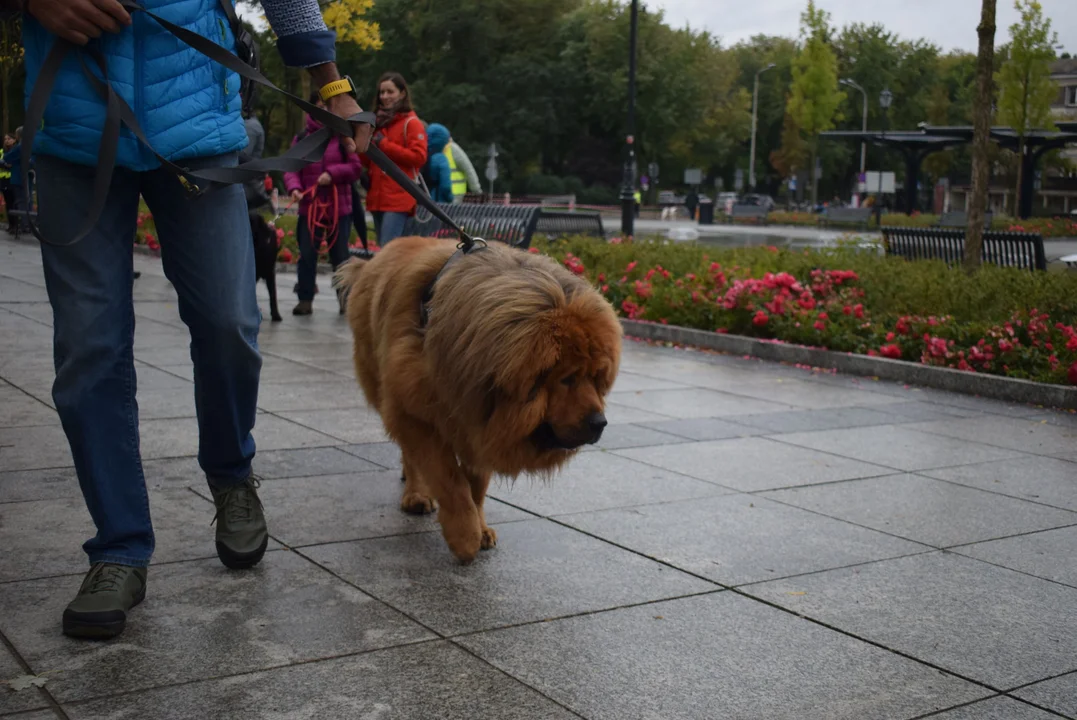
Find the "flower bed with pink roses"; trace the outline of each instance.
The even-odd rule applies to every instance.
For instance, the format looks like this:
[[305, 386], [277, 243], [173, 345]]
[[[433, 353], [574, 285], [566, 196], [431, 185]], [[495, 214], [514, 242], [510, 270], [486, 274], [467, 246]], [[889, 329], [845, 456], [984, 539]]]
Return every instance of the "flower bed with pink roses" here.
[[938, 262], [910, 262], [846, 248], [795, 250], [762, 247], [727, 249], [672, 244], [660, 241], [602, 242], [587, 238], [569, 238], [531, 248], [554, 256], [572, 271], [591, 280], [625, 318], [760, 338], [1050, 383], [1077, 385], [1077, 274], [1032, 272], [986, 267], [971, 276]]

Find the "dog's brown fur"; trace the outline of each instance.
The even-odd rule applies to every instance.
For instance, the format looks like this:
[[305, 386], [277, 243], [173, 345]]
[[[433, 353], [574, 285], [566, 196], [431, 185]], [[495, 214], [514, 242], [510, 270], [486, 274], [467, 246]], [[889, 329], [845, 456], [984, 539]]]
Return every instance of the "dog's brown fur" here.
[[619, 370], [622, 330], [612, 307], [596, 290], [551, 259], [495, 243], [454, 263], [437, 281], [426, 327], [420, 327], [420, 297], [455, 250], [453, 241], [416, 237], [395, 239], [370, 261], [352, 260], [339, 269], [336, 280], [348, 290], [347, 316], [353, 332], [356, 374], [368, 401], [380, 414], [389, 435], [401, 446], [405, 481], [401, 507], [407, 512], [431, 512], [437, 504], [443, 533], [450, 550], [464, 563], [496, 543], [496, 534], [485, 522], [482, 505], [493, 472], [512, 477], [524, 473], [550, 474], [561, 467], [581, 445], [596, 438], [587, 418], [601, 417], [605, 398]]

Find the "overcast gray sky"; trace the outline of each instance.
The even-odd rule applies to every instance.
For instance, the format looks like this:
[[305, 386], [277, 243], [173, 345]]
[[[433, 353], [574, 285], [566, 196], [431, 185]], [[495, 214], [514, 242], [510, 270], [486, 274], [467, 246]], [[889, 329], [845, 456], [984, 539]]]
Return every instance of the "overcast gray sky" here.
[[[855, 22], [868, 24], [878, 22], [905, 39], [923, 37], [948, 50], [957, 48], [975, 52], [977, 45], [976, 27], [979, 23], [981, 0], [817, 0], [817, 5], [830, 13], [833, 24], [838, 27]], [[797, 36], [800, 14], [807, 5], [806, 0], [641, 0], [649, 7], [665, 9], [667, 20], [674, 26], [682, 27], [687, 23], [697, 28], [704, 28], [721, 37], [725, 46], [758, 34]], [[1045, 15], [1049, 17], [1062, 45], [1072, 53], [1077, 52], [1077, 0], [1040, 0]], [[996, 46], [1008, 41], [1008, 27], [1018, 19], [1011, 0], [998, 0]]]

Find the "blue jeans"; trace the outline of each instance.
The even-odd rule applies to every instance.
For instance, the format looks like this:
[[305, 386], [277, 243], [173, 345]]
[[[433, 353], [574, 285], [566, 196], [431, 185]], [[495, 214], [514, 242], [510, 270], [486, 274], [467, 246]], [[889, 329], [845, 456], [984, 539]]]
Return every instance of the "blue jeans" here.
[[[296, 236], [300, 255], [297, 271], [298, 297], [300, 301], [311, 301], [314, 297], [314, 292], [318, 255], [311, 246], [311, 242], [306, 215], [298, 215]], [[332, 266], [335, 269], [349, 258], [349, 245], [352, 217], [348, 215], [338, 217], [338, 227], [337, 238], [329, 248], [328, 252]], [[319, 244], [322, 239], [320, 230], [318, 236]]]
[[403, 234], [405, 224], [409, 216], [407, 213], [398, 212], [372, 211], [373, 218], [377, 240], [379, 247], [384, 247], [392, 240], [399, 237]]
[[[52, 393], [72, 454], [82, 492], [98, 533], [83, 545], [91, 563], [104, 562], [146, 567], [155, 547], [140, 451], [133, 344], [134, 327], [132, 249], [140, 193], [153, 214], [161, 246], [163, 270], [178, 294], [179, 315], [190, 331], [199, 440], [198, 460], [211, 485], [221, 488], [247, 479], [256, 447], [252, 436], [262, 360], [256, 343], [261, 316], [256, 297], [253, 245], [243, 187], [237, 184], [189, 200], [176, 177], [165, 169], [140, 173], [116, 167], [103, 212], [94, 231], [72, 247], [41, 246], [46, 286], [53, 312], [55, 380]], [[64, 243], [74, 236], [84, 219], [92, 196], [94, 168], [38, 155], [39, 224], [47, 240]], [[192, 168], [236, 165], [236, 154], [186, 162]]]

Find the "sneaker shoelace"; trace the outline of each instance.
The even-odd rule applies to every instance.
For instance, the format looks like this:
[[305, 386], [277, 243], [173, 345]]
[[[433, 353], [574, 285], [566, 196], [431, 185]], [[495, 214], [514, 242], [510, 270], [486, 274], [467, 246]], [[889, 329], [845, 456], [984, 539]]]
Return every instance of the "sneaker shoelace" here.
[[255, 504], [260, 510], [263, 504], [254, 492], [260, 485], [260, 480], [252, 477], [245, 482], [223, 491], [215, 514], [211, 523], [216, 522], [223, 512], [228, 523], [241, 523], [253, 520]]
[[86, 592], [89, 594], [94, 594], [106, 592], [115, 592], [121, 589], [126, 572], [117, 565], [102, 564], [96, 566], [91, 572]]

